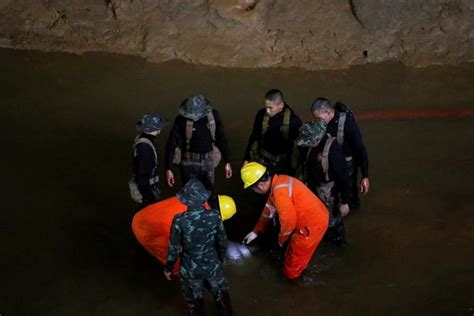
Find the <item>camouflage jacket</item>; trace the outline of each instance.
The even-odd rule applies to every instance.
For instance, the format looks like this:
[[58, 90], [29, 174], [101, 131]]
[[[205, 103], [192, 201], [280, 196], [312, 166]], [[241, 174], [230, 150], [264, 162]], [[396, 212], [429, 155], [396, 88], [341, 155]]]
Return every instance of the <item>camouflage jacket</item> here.
[[223, 268], [222, 263], [226, 250], [226, 235], [222, 221], [217, 210], [207, 210], [202, 206], [197, 208], [189, 208], [187, 212], [179, 214], [174, 217], [171, 229], [169, 248], [165, 271], [171, 271], [173, 266], [180, 255], [180, 249], [182, 246], [181, 257], [181, 266], [180, 271], [183, 278], [188, 279], [206, 278], [211, 276]]

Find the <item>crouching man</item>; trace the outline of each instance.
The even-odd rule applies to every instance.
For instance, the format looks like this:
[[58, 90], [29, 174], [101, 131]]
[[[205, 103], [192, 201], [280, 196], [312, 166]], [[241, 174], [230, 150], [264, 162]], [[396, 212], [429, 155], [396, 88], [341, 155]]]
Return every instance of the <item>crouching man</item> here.
[[171, 279], [171, 273], [179, 257], [182, 259], [180, 270], [183, 283], [183, 294], [192, 315], [204, 315], [203, 296], [204, 287], [209, 287], [221, 315], [232, 315], [228, 283], [224, 276], [223, 263], [226, 250], [226, 235], [222, 221], [218, 211], [214, 209], [207, 210], [203, 205], [210, 198], [210, 193], [199, 180], [191, 178], [177, 195], [179, 201], [189, 207], [187, 211], [175, 216], [172, 223], [169, 244], [168, 255], [164, 273], [167, 279]]
[[[148, 206], [136, 213], [132, 221], [132, 230], [138, 242], [153, 256], [163, 265], [167, 264], [168, 249], [169, 245], [170, 231], [173, 219], [175, 216], [188, 210], [188, 206], [181, 202], [177, 195]], [[232, 197], [225, 195], [218, 195], [217, 198], [211, 198], [204, 205], [206, 209], [219, 209], [222, 220], [230, 219], [236, 212], [236, 206]], [[172, 269], [171, 279], [179, 279], [180, 260], [178, 259]]]
[[299, 277], [308, 264], [328, 227], [329, 215], [326, 207], [302, 182], [295, 178], [285, 175], [272, 175], [268, 172], [266, 167], [256, 162], [250, 162], [241, 169], [241, 175], [245, 189], [249, 188], [260, 194], [270, 194], [261, 216], [254, 228], [244, 239], [244, 243], [248, 244], [266, 230], [271, 219], [277, 214], [280, 224], [280, 230], [277, 243], [282, 247], [288, 242], [284, 257], [283, 272], [284, 277], [288, 279], [295, 279]]

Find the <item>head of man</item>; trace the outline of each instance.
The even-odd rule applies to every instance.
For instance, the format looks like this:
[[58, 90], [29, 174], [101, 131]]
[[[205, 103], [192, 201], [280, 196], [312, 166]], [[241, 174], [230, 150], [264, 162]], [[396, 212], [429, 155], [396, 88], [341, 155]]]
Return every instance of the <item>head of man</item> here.
[[270, 89], [265, 95], [265, 106], [267, 115], [271, 117], [275, 116], [283, 110], [285, 103], [284, 104], [283, 94], [280, 90], [274, 89]]
[[136, 127], [138, 131], [144, 133], [156, 136], [160, 133], [162, 128], [164, 127], [168, 124], [168, 120], [162, 117], [159, 113], [155, 112], [151, 112], [143, 115], [141, 119], [137, 122]]
[[313, 115], [314, 118], [318, 118], [323, 119], [327, 124], [331, 121], [334, 116], [334, 109], [331, 103], [328, 99], [321, 97], [316, 99], [315, 99], [311, 106], [311, 111]]
[[222, 195], [218, 194], [220, 195], [213, 195], [209, 198], [208, 202], [211, 207], [211, 208], [215, 209], [219, 211], [222, 219], [224, 221], [229, 219], [233, 217], [237, 211], [236, 205], [234, 199], [231, 197], [227, 195]]
[[259, 163], [255, 162], [251, 162], [242, 167], [241, 172], [241, 177], [244, 183], [244, 189], [250, 189], [260, 194], [265, 194], [269, 192], [271, 184], [272, 177], [265, 166]]
[[197, 207], [202, 207], [209, 198], [211, 194], [197, 178], [191, 178], [176, 195], [180, 202], [190, 207], [196, 208]]
[[298, 146], [305, 147], [316, 147], [320, 142], [326, 134], [327, 124], [323, 119], [315, 119], [315, 120], [304, 123], [301, 127], [299, 131], [299, 135], [295, 141]]

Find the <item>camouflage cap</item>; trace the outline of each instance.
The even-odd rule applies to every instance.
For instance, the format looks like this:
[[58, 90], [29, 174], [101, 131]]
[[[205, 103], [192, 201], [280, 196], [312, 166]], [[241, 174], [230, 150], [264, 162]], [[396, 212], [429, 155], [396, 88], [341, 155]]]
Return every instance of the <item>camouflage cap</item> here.
[[179, 108], [179, 113], [186, 118], [190, 119], [195, 121], [207, 115], [212, 109], [211, 105], [208, 99], [207, 99], [202, 95], [192, 95], [182, 102]]
[[176, 195], [180, 202], [190, 207], [197, 207], [201, 206], [210, 198], [211, 192], [206, 189], [202, 183], [202, 182], [195, 178], [191, 178], [185, 185]]
[[314, 145], [322, 139], [326, 133], [327, 123], [321, 119], [310, 121], [303, 124], [299, 130], [299, 135], [296, 141], [296, 145], [306, 147]]
[[143, 115], [139, 122], [137, 122], [136, 127], [139, 132], [143, 132], [148, 133], [156, 131], [161, 129], [167, 125], [168, 124], [168, 120], [164, 118], [158, 113], [154, 112], [150, 112]]

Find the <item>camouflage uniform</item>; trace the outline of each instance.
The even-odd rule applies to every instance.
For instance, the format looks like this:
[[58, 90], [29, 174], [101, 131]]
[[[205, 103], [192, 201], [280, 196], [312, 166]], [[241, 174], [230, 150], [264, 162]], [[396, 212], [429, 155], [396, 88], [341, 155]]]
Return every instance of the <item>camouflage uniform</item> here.
[[192, 312], [202, 310], [202, 302], [204, 286], [210, 289], [218, 306], [222, 305], [222, 309], [226, 308], [224, 300], [228, 300], [228, 305], [230, 309], [230, 301], [228, 295], [229, 286], [223, 271], [223, 262], [226, 250], [226, 234], [218, 210], [206, 210], [203, 205], [210, 195], [199, 180], [192, 178], [177, 195], [180, 202], [188, 206], [188, 211], [175, 216], [172, 223], [168, 256], [165, 271], [171, 272], [173, 266], [180, 255], [180, 248], [182, 248], [180, 273], [183, 281], [183, 295]]

